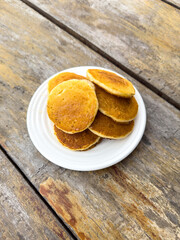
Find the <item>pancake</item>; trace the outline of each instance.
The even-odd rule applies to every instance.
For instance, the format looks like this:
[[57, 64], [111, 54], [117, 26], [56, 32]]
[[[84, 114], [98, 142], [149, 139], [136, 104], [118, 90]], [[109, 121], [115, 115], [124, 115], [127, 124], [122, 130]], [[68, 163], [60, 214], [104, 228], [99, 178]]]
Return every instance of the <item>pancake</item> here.
[[134, 96], [133, 96], [130, 98], [126, 98], [118, 97], [114, 95], [110, 94], [103, 89], [99, 87], [96, 85], [95, 89], [99, 104], [99, 111], [100, 111], [104, 114], [110, 117], [115, 121], [120, 122], [127, 122], [131, 121], [136, 117], [138, 110], [138, 105], [136, 100]]
[[54, 132], [57, 138], [62, 145], [72, 150], [86, 150], [96, 144], [100, 139], [100, 137], [94, 134], [89, 130], [87, 129], [84, 131], [79, 133], [71, 134], [66, 133], [59, 129], [54, 125]]
[[99, 69], [88, 69], [86, 74], [88, 79], [104, 89], [108, 92], [114, 95], [122, 97], [127, 97], [127, 98], [132, 96], [135, 94], [135, 90], [131, 82], [124, 78], [114, 73], [107, 71]]
[[90, 131], [99, 136], [105, 138], [115, 139], [119, 139], [123, 138], [127, 136], [132, 132], [134, 125], [134, 121], [132, 121], [126, 124], [119, 123], [106, 116], [100, 112], [98, 110], [98, 112], [94, 121], [90, 127], [89, 128]]
[[56, 126], [63, 131], [71, 134], [83, 131], [91, 125], [97, 113], [98, 109], [98, 101], [95, 92], [94, 85], [90, 81], [86, 80], [80, 80], [72, 79], [74, 80], [69, 80], [61, 83], [56, 86], [50, 93], [48, 98], [47, 107], [47, 112], [49, 117]]
[[58, 85], [58, 84], [68, 80], [75, 79], [84, 79], [86, 78], [80, 75], [75, 74], [75, 73], [68, 72], [64, 72], [59, 74], [53, 78], [49, 80], [48, 85], [48, 93], [50, 93], [52, 89]]

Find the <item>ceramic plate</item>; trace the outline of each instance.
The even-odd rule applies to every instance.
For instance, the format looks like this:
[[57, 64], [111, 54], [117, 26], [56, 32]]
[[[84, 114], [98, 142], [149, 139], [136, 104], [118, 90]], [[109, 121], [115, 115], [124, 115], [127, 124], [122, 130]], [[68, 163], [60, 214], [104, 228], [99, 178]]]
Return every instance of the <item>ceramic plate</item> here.
[[[73, 170], [85, 171], [96, 170], [108, 167], [122, 160], [128, 156], [136, 147], [140, 141], [143, 135], [145, 129], [146, 121], [146, 112], [144, 103], [142, 98], [140, 94], [135, 87], [135, 97], [137, 101], [139, 106], [138, 113], [135, 120], [135, 125], [133, 131], [129, 136], [124, 139], [116, 140], [112, 140], [104, 139], [92, 149], [85, 151], [73, 151], [66, 148], [62, 146], [56, 138], [54, 134], [53, 124], [48, 117], [46, 108], [48, 93], [47, 89], [48, 81], [53, 77], [60, 73], [57, 73], [48, 79], [37, 89], [32, 98], [29, 105], [27, 115], [27, 126], [30, 137], [34, 145], [41, 154], [50, 161], [62, 167]], [[110, 71], [112, 70], [97, 67], [95, 66], [81, 66], [83, 67], [78, 67], [67, 69], [61, 72], [73, 72], [80, 75], [86, 76], [86, 70], [92, 68], [96, 68]]]

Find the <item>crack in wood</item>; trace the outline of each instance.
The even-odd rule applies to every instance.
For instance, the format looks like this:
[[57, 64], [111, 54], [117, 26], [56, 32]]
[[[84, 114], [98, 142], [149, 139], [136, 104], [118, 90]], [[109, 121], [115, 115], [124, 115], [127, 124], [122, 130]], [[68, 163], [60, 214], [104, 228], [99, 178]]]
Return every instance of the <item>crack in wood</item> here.
[[32, 189], [33, 189], [35, 193], [40, 199], [47, 207], [51, 212], [56, 219], [57, 219], [67, 232], [73, 239], [77, 240], [77, 239], [70, 229], [67, 226], [61, 219], [57, 214], [52, 208], [47, 201], [43, 198], [39, 192], [27, 177], [22, 171], [5, 149], [4, 149], [1, 144], [0, 147], [0, 151], [2, 151], [7, 158], [13, 165], [18, 172], [20, 173], [23, 178], [31, 188]]
[[167, 0], [160, 0], [163, 2], [173, 7], [178, 9], [179, 11], [180, 9], [180, 7], [177, 5]]

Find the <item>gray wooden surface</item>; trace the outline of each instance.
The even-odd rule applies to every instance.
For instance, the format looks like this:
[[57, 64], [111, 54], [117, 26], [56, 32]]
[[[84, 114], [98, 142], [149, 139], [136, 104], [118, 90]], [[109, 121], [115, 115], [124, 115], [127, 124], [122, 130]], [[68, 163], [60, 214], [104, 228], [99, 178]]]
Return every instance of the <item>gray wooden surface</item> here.
[[100, 1], [94, 0], [82, 1], [76, 0], [66, 1], [56, 0], [52, 1], [40, 0], [31, 0], [29, 1], [42, 9], [54, 18], [60, 23], [64, 24], [77, 33], [89, 41], [89, 45], [97, 46], [103, 55], [108, 54], [110, 58], [113, 58], [115, 63], [123, 68], [125, 67], [127, 72], [135, 73], [137, 78], [148, 86], [154, 89], [167, 100], [173, 103], [180, 108], [180, 99], [179, 95], [180, 89], [180, 57], [180, 14], [179, 10], [169, 5], [162, 1], [152, 0], [147, 1], [143, 0], [116, 0]]
[[[0, 27], [3, 33], [0, 37], [0, 89], [1, 93], [0, 106], [0, 140], [3, 147], [32, 183], [41, 193], [49, 203], [51, 207], [55, 209], [61, 218], [79, 239], [176, 239], [180, 238], [180, 219], [179, 215], [180, 193], [179, 177], [180, 171], [179, 156], [180, 152], [179, 148], [180, 138], [179, 123], [180, 115], [177, 109], [119, 69], [102, 57], [25, 5], [17, 0], [5, 1], [1, 5], [0, 16], [1, 20]], [[26, 113], [30, 99], [38, 86], [51, 75], [60, 70], [79, 65], [95, 65], [110, 68], [129, 78], [142, 94], [147, 108], [147, 125], [144, 137], [134, 152], [120, 163], [107, 169], [93, 172], [79, 172], [63, 169], [49, 162], [38, 153], [28, 136], [26, 125]]]
[[3, 240], [12, 239], [33, 240], [37, 239], [40, 240], [51, 239], [55, 240], [60, 239], [72, 239], [66, 232], [61, 225], [58, 220], [55, 219], [51, 212], [43, 202], [38, 198], [36, 194], [31, 188], [24, 180], [23, 178], [2, 152], [0, 152], [0, 239]]

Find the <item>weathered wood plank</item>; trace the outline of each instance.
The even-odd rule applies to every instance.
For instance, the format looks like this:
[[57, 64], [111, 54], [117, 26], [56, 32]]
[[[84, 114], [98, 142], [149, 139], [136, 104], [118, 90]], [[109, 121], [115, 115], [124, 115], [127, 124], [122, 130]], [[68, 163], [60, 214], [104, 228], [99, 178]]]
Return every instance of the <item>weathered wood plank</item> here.
[[[172, 4], [180, 8], [180, 0], [165, 0], [165, 2]], [[163, 1], [164, 0], [162, 0], [162, 1]]]
[[121, 64], [143, 78], [141, 80], [149, 83], [162, 93], [166, 99], [172, 102], [176, 102], [180, 106], [180, 96], [179, 98], [180, 86], [179, 82], [180, 76], [180, 24], [180, 12], [175, 8], [161, 1], [153, 0], [148, 1], [142, 0], [131, 1], [127, 0], [102, 1], [98, 0], [81, 1], [77, 0], [66, 1], [56, 0], [52, 1], [40, 0], [31, 0], [29, 1], [48, 13], [59, 21], [90, 41]]
[[[17, 0], [2, 2], [0, 14], [1, 20], [0, 26], [4, 33], [0, 35], [0, 89], [1, 93], [0, 106], [1, 119], [0, 124], [0, 140], [2, 145], [38, 190], [40, 183], [51, 177], [51, 179], [41, 185], [41, 192], [48, 200], [50, 204], [75, 233], [79, 239], [150, 239], [175, 239], [180, 237], [179, 224], [180, 220], [179, 215], [179, 192], [179, 174], [180, 170], [179, 161], [179, 143], [180, 133], [178, 129], [180, 116], [177, 110], [155, 94], [125, 74], [106, 60], [58, 28]], [[79, 65], [96, 65], [110, 68], [128, 77], [138, 88], [142, 94], [147, 108], [148, 118], [146, 131], [142, 141], [134, 152], [125, 160], [113, 167], [104, 170], [93, 172], [76, 172], [63, 169], [52, 164], [42, 157], [33, 146], [28, 136], [26, 126], [26, 113], [30, 98], [39, 84], [52, 74], [65, 68]]]
[[45, 204], [40, 200], [36, 194], [26, 182], [20, 174], [0, 150], [0, 216], [0, 240], [15, 239], [41, 240], [50, 239], [71, 239], [71, 238], [66, 231], [52, 214]]

